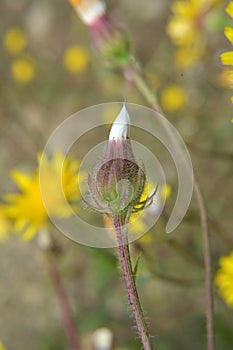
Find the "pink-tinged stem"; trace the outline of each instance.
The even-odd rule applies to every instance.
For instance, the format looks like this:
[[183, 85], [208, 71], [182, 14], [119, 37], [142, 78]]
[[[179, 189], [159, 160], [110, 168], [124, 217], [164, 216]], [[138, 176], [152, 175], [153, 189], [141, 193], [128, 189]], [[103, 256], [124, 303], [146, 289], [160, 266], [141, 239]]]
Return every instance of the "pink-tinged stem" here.
[[144, 350], [152, 350], [153, 348], [150, 337], [150, 334], [148, 329], [140, 302], [133, 273], [127, 237], [127, 233], [124, 227], [124, 220], [121, 215], [115, 214], [114, 217], [114, 224], [116, 232], [118, 247], [120, 263], [121, 263], [122, 270], [128, 296], [128, 299], [132, 312], [136, 325], [137, 331], [142, 343]]
[[72, 311], [70, 307], [64, 287], [57, 267], [54, 262], [50, 260], [48, 265], [49, 271], [52, 281], [53, 281], [57, 296], [60, 303], [64, 327], [69, 343], [69, 350], [81, 350], [80, 342], [79, 341], [77, 337], [75, 323], [72, 315]]

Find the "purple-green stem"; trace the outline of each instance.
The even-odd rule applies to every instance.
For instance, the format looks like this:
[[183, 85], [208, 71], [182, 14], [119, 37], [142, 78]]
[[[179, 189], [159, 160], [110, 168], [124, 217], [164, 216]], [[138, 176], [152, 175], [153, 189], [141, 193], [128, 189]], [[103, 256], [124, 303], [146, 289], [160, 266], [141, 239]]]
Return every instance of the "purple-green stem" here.
[[[206, 317], [207, 339], [207, 350], [214, 350], [215, 346], [214, 337], [214, 310], [213, 285], [211, 269], [212, 264], [211, 261], [211, 252], [209, 234], [208, 221], [207, 214], [202, 193], [199, 186], [196, 176], [194, 174], [194, 191], [196, 198], [200, 215], [204, 248], [205, 277], [206, 309]], [[147, 82], [143, 77], [141, 73], [135, 65], [127, 67], [124, 72], [125, 79], [129, 81], [129, 83], [133, 84], [151, 106], [157, 113], [162, 113], [162, 110], [158, 103], [156, 96], [149, 86]]]
[[145, 319], [138, 294], [132, 267], [128, 241], [127, 236], [127, 231], [124, 226], [125, 222], [122, 216], [118, 214], [114, 214], [114, 225], [115, 227], [118, 246], [119, 257], [123, 273], [124, 280], [127, 292], [129, 304], [134, 318], [138, 334], [141, 340], [144, 350], [152, 350], [153, 348], [151, 341], [150, 334]]
[[72, 311], [70, 307], [65, 289], [63, 285], [61, 277], [58, 269], [54, 261], [53, 262], [53, 258], [49, 258], [48, 265], [49, 272], [54, 285], [57, 296], [60, 304], [62, 316], [64, 327], [69, 343], [69, 350], [81, 350], [81, 346], [77, 336], [75, 324], [72, 314]]

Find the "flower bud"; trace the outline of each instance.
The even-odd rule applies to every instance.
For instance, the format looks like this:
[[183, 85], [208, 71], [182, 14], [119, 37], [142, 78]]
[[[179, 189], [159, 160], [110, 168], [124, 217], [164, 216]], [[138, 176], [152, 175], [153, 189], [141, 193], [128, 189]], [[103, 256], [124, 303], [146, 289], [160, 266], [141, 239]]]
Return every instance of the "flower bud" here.
[[108, 64], [113, 67], [121, 67], [126, 65], [130, 62], [131, 58], [131, 54], [129, 41], [124, 31], [120, 28], [111, 20], [106, 12], [106, 6], [104, 1], [98, 0], [70, 0], [71, 3], [79, 16], [83, 22], [87, 25], [90, 30], [92, 37], [95, 49]]
[[146, 182], [146, 177], [144, 171], [137, 163], [134, 156], [130, 139], [127, 138], [129, 134], [129, 127], [130, 121], [128, 113], [124, 106], [115, 121], [110, 132], [108, 141], [103, 161], [101, 163], [97, 168], [94, 176], [89, 175], [88, 183], [89, 187], [89, 199], [88, 204], [98, 211], [105, 213], [109, 213], [113, 214], [118, 213], [126, 214], [132, 212], [137, 205], [140, 204], [140, 199], [144, 190]]

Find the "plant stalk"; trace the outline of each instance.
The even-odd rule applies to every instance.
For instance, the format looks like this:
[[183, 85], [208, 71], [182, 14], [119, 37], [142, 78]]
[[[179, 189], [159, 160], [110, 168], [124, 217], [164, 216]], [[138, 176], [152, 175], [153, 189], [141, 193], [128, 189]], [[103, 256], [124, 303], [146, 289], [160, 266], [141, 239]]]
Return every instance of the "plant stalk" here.
[[67, 295], [64, 287], [62, 281], [59, 271], [54, 261], [53, 262], [53, 258], [49, 258], [48, 265], [48, 269], [55, 288], [56, 293], [60, 304], [62, 316], [64, 327], [69, 343], [69, 350], [81, 350], [81, 346], [77, 336], [75, 324], [72, 314], [72, 311], [70, 305], [68, 301]]
[[153, 348], [150, 337], [150, 334], [145, 319], [139, 298], [135, 281], [135, 277], [133, 273], [132, 265], [130, 255], [128, 242], [127, 237], [127, 233], [124, 227], [124, 220], [121, 215], [115, 213], [114, 218], [114, 224], [116, 232], [117, 241], [118, 245], [119, 257], [122, 269], [127, 292], [130, 306], [136, 325], [137, 331], [142, 343], [144, 350], [152, 350]]

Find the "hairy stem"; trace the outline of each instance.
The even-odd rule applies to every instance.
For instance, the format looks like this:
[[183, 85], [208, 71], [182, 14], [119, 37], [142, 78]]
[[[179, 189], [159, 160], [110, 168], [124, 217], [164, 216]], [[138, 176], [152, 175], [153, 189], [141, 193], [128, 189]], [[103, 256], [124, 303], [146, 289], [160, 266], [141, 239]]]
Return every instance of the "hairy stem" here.
[[128, 243], [126, 230], [123, 228], [124, 224], [124, 221], [121, 215], [115, 214], [114, 217], [114, 224], [116, 232], [119, 253], [119, 257], [122, 269], [127, 292], [128, 296], [128, 299], [131, 309], [136, 325], [137, 331], [142, 343], [144, 350], [152, 350], [153, 348], [150, 337], [150, 334], [148, 329], [140, 302], [136, 286], [135, 279], [133, 272]]
[[48, 269], [55, 288], [56, 293], [60, 304], [65, 332], [66, 332], [69, 343], [69, 350], [81, 350], [81, 346], [76, 333], [76, 329], [74, 320], [72, 315], [72, 311], [66, 294], [59, 271], [54, 261], [53, 262], [53, 258], [49, 258], [48, 265]]

